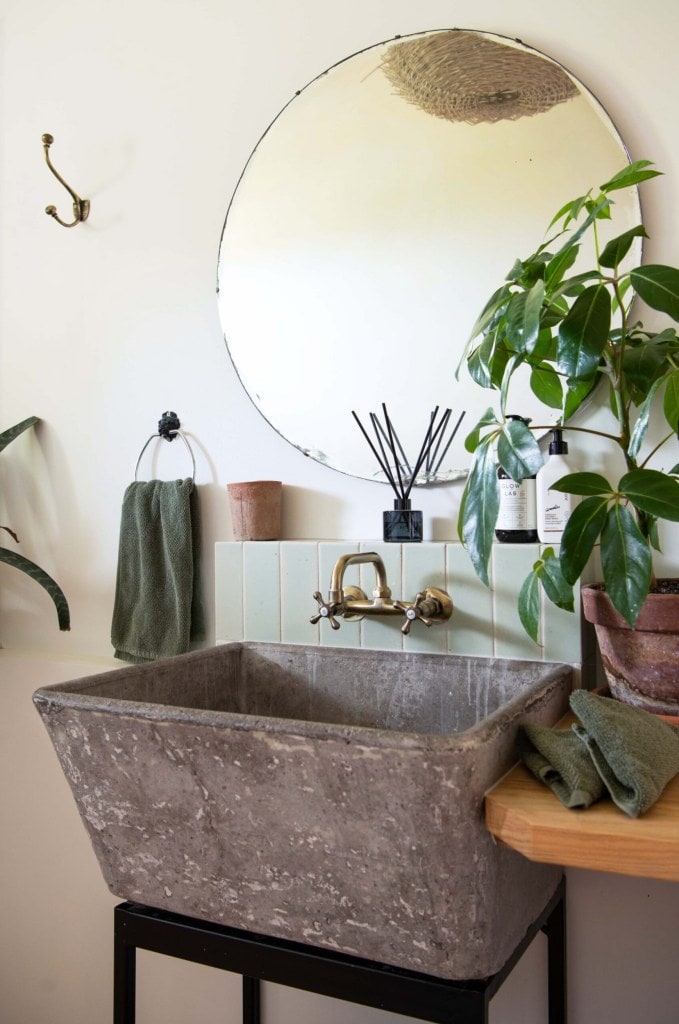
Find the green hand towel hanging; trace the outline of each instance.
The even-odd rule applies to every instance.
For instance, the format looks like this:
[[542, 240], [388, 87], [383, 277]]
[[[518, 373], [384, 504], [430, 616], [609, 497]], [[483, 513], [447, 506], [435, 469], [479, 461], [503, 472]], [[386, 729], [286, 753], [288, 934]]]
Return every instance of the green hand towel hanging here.
[[188, 652], [194, 617], [194, 560], [195, 526], [192, 505], [195, 501], [193, 480], [135, 482], [129, 485], [124, 494], [121, 518], [119, 553], [111, 637], [116, 657], [129, 662], [149, 661]]

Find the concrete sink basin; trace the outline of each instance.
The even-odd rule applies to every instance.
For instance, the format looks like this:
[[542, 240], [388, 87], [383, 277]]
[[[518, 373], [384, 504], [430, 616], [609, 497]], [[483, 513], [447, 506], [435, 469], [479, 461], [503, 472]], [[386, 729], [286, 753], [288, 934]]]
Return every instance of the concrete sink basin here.
[[573, 677], [570, 666], [524, 661], [249, 643], [238, 643], [39, 689], [34, 696], [72, 790], [109, 888], [119, 897], [248, 930], [333, 949], [445, 978], [481, 978], [501, 967], [556, 888], [560, 869], [532, 863], [495, 843], [483, 825], [483, 793], [516, 762], [515, 736], [521, 720], [553, 724], [566, 710]]

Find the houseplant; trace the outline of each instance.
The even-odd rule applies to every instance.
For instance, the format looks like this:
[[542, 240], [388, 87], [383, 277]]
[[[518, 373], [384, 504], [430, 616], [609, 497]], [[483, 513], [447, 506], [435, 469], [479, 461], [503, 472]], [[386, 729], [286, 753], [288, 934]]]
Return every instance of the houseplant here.
[[[533, 432], [549, 428], [507, 417], [511, 381], [520, 366], [528, 366], [532, 391], [546, 405], [558, 410], [562, 428], [602, 436], [612, 445], [621, 475], [613, 481], [595, 472], [569, 473], [552, 486], [580, 498], [567, 524], [558, 553], [546, 547], [521, 588], [518, 613], [525, 628], [537, 643], [540, 587], [557, 606], [573, 610], [573, 585], [580, 579], [596, 545], [600, 545], [603, 584], [584, 605], [606, 603], [605, 615], [629, 641], [636, 638], [659, 613], [649, 610], [650, 595], [673, 589], [671, 583], [658, 580], [653, 571], [653, 549], [659, 550], [658, 520], [679, 521], [679, 464], [666, 469], [660, 462], [663, 445], [676, 441], [679, 428], [679, 341], [674, 324], [679, 320], [679, 269], [660, 265], [627, 266], [636, 240], [647, 236], [642, 223], [600, 246], [601, 222], [611, 219], [615, 193], [659, 174], [646, 160], [630, 164], [600, 187], [563, 205], [550, 224], [547, 239], [528, 259], [518, 260], [478, 317], [463, 358], [475, 383], [499, 392], [499, 414], [489, 409], [465, 441], [473, 459], [461, 503], [459, 533], [479, 577], [488, 584], [488, 564], [499, 505], [496, 459], [515, 481], [537, 473], [544, 461]], [[638, 699], [639, 678], [628, 678], [611, 659], [596, 628], [611, 688], [617, 697], [667, 711], [665, 695]], [[598, 387], [613, 412], [615, 427], [610, 433], [568, 423], [575, 412]], [[673, 321], [658, 330], [648, 330], [631, 313], [634, 295]], [[670, 634], [659, 658], [669, 663], [675, 691], [679, 695], [679, 636]], [[645, 442], [651, 414], [657, 411], [664, 417], [662, 441], [652, 446]], [[646, 652], [636, 657], [641, 681], [654, 674]], [[589, 253], [591, 269], [579, 269]], [[674, 626], [679, 631], [679, 596]]]
[[[63, 592], [56, 582], [41, 568], [24, 556], [8, 548], [0, 547], [0, 562], [4, 562], [16, 568], [25, 573], [45, 589], [54, 603], [57, 613], [59, 628], [63, 630], [70, 630], [70, 619], [68, 603]], [[13, 440], [27, 429], [38, 422], [38, 417], [30, 417], [20, 423], [0, 433], [0, 453]], [[18, 538], [15, 532], [7, 526], [0, 526], [7, 533], [18, 543]]]

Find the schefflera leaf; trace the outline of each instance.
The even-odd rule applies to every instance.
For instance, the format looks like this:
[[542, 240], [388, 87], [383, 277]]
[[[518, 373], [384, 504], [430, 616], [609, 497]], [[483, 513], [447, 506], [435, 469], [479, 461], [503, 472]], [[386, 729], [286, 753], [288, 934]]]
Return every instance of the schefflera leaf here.
[[542, 557], [535, 562], [531, 571], [524, 581], [519, 594], [518, 608], [520, 621], [535, 643], [539, 643], [538, 636], [540, 610], [539, 593], [541, 584], [549, 600], [558, 607], [572, 612], [574, 608], [573, 589], [564, 578], [559, 558], [556, 556], [553, 548], [549, 547], [544, 550]]
[[521, 419], [508, 419], [497, 439], [497, 453], [499, 463], [514, 480], [518, 481], [536, 474], [543, 467], [543, 457], [539, 446], [527, 425]]
[[460, 539], [465, 546], [477, 574], [484, 584], [489, 586], [488, 567], [499, 509], [499, 488], [493, 448], [494, 434], [489, 434], [478, 443], [461, 500], [460, 517], [458, 531]]

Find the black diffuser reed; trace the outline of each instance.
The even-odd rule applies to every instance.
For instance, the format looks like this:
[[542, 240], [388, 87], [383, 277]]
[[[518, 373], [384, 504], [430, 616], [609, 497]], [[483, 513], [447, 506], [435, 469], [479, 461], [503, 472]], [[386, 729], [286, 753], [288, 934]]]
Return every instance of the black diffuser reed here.
[[376, 444], [372, 440], [355, 411], [352, 414], [371, 449], [395, 496], [393, 510], [383, 512], [383, 538], [385, 542], [421, 542], [423, 538], [422, 512], [411, 508], [410, 493], [420, 474], [427, 480], [434, 480], [455, 436], [465, 413], [461, 413], [451, 432], [446, 439], [452, 413], [452, 409], [446, 409], [437, 423], [438, 406], [433, 410], [425, 436], [417, 458], [412, 465], [408, 459], [384, 403], [382, 403], [384, 424], [375, 413], [370, 413]]

